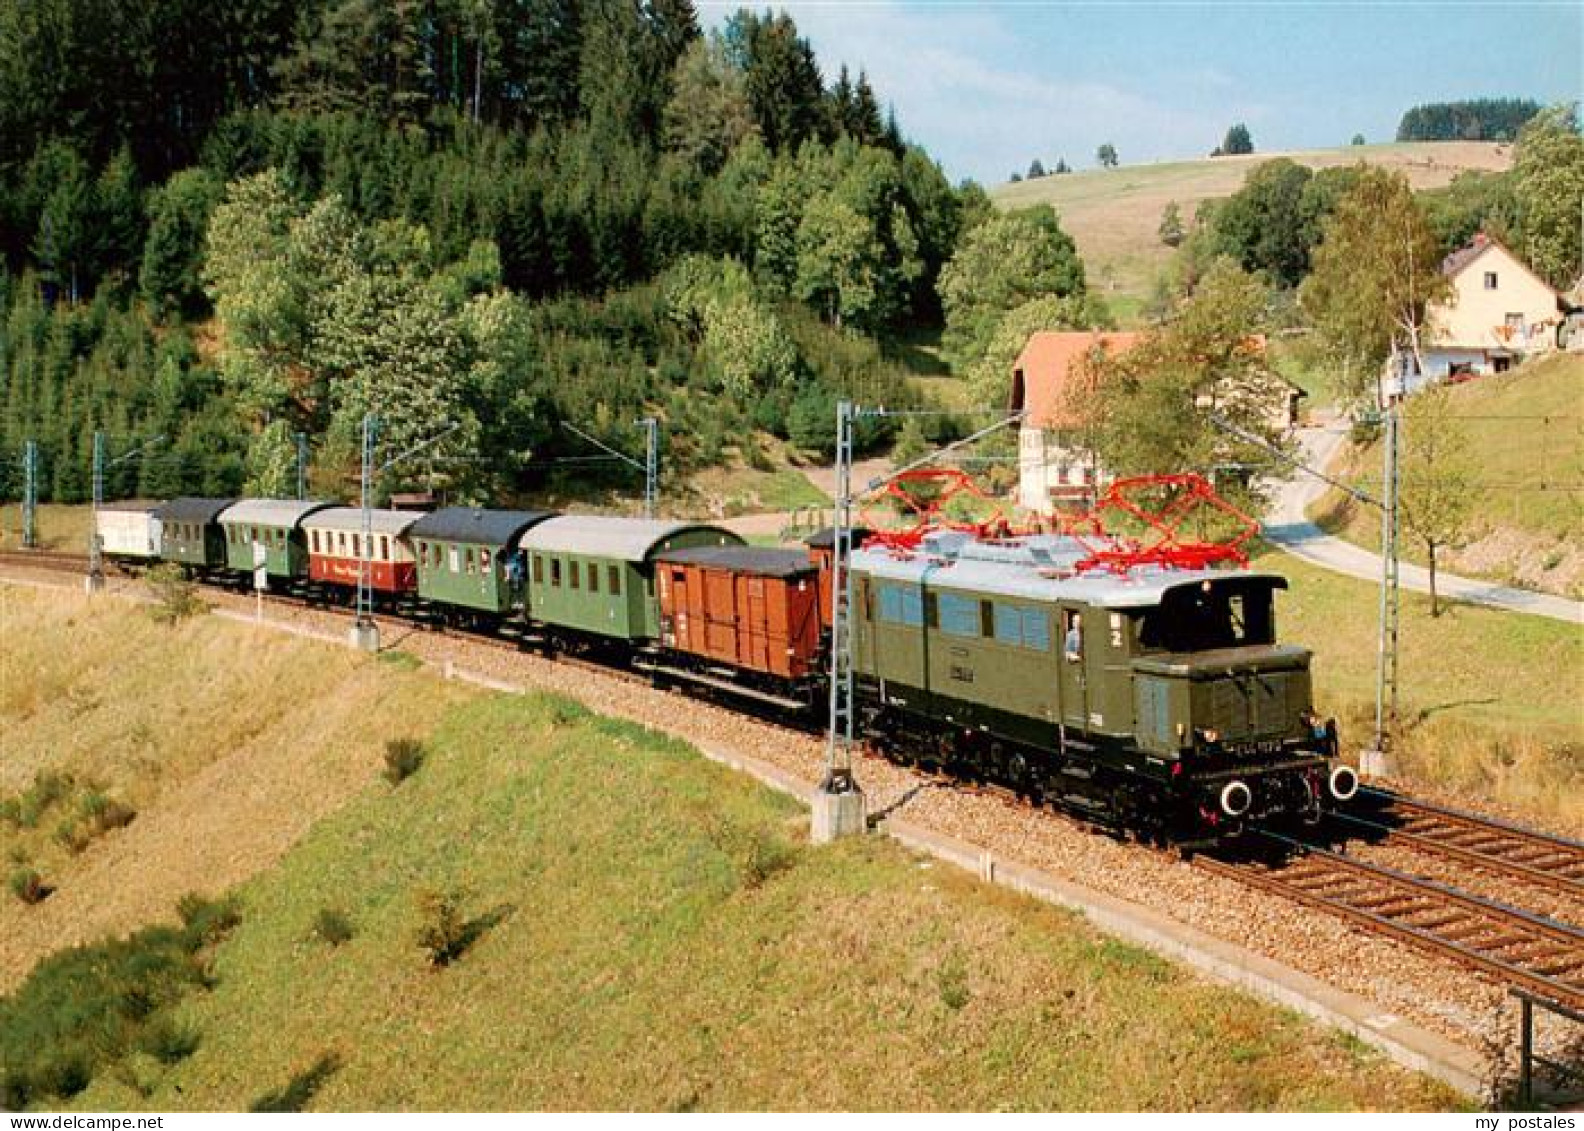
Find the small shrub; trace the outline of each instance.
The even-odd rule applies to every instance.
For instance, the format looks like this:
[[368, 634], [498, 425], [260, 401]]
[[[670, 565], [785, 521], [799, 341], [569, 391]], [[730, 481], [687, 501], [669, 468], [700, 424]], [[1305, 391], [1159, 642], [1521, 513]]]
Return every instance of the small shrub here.
[[189, 1025], [174, 1021], [167, 1017], [160, 1017], [147, 1026], [139, 1042], [139, 1047], [162, 1064], [173, 1065], [192, 1055], [199, 1045], [200, 1036], [196, 1029]]
[[966, 1006], [971, 996], [968, 981], [968, 972], [960, 956], [953, 954], [944, 961], [937, 971], [937, 981], [940, 1000], [951, 1010], [957, 1011]]
[[88, 821], [95, 835], [127, 826], [136, 818], [136, 811], [130, 806], [99, 791], [94, 790], [85, 795], [79, 803], [78, 810], [82, 818]]
[[473, 938], [462, 910], [465, 894], [455, 889], [438, 890], [426, 889], [417, 894], [419, 921], [417, 943], [427, 956], [431, 967], [440, 968], [448, 966], [463, 954]]
[[163, 563], [149, 570], [145, 580], [154, 600], [149, 609], [150, 616], [159, 623], [174, 625], [187, 618], [207, 611], [207, 607], [198, 595], [197, 588], [179, 564]]
[[318, 913], [314, 921], [313, 934], [321, 941], [333, 947], [340, 946], [354, 937], [355, 930], [350, 920], [344, 913], [332, 908], [323, 908]]
[[44, 814], [58, 803], [69, 796], [75, 785], [74, 779], [68, 774], [54, 771], [40, 771], [35, 777], [33, 784], [22, 795], [18, 802], [16, 823], [23, 827], [36, 828]]
[[397, 738], [386, 741], [384, 759], [385, 764], [384, 775], [387, 781], [394, 786], [400, 784], [419, 769], [426, 755], [423, 744], [418, 739], [408, 738]]
[[334, 1073], [339, 1070], [341, 1063], [339, 1055], [333, 1052], [321, 1054], [312, 1066], [293, 1076], [286, 1086], [278, 1090], [266, 1093], [253, 1102], [248, 1109], [250, 1113], [300, 1113]]
[[59, 823], [54, 834], [55, 840], [73, 854], [78, 854], [85, 850], [92, 838], [91, 833], [83, 828], [73, 819], [66, 819]]
[[230, 896], [215, 900], [208, 899], [195, 893], [188, 893], [177, 902], [177, 911], [183, 923], [184, 934], [190, 950], [194, 951], [222, 940], [241, 920], [240, 908], [235, 898]]
[[19, 867], [11, 872], [8, 881], [9, 889], [15, 897], [25, 904], [32, 905], [39, 903], [49, 895], [52, 890], [44, 882], [39, 872], [30, 867]]

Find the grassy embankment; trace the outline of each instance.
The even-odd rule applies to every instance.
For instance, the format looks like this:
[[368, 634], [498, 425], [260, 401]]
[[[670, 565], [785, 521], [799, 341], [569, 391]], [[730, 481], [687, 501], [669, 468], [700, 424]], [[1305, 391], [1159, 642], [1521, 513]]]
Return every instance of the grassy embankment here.
[[[6, 624], [61, 650], [90, 635], [118, 706], [135, 710], [138, 695], [164, 695], [139, 774], [161, 781], [160, 765], [195, 757], [187, 732], [250, 729], [304, 745], [367, 747], [369, 725], [391, 710], [408, 712], [405, 733], [439, 716], [422, 768], [397, 787], [378, 779], [364, 750], [350, 801], [324, 814], [284, 856], [237, 888], [240, 923], [199, 949], [202, 976], [162, 1007], [162, 1037], [98, 1067], [72, 1105], [82, 1108], [729, 1108], [792, 1107], [1318, 1108], [1448, 1106], [1454, 1097], [1341, 1037], [1197, 979], [1092, 931], [1078, 918], [921, 862], [883, 839], [810, 849], [800, 807], [704, 760], [684, 745], [550, 697], [490, 697], [455, 706], [456, 692], [429, 678], [328, 648], [208, 622], [184, 626], [155, 653], [140, 615], [104, 601], [89, 611], [74, 598], [8, 594]], [[131, 890], [164, 889], [162, 870], [201, 840], [287, 819], [293, 795], [304, 802], [325, 790], [317, 780], [268, 798], [276, 774], [313, 774], [325, 752], [300, 762], [216, 776], [180, 816], [150, 803], [134, 824], [85, 850], [88, 862], [138, 830], [145, 851], [121, 861], [120, 884]], [[22, 704], [5, 699], [5, 733], [32, 750], [58, 732], [41, 695]], [[461, 950], [437, 968], [416, 939], [436, 923], [434, 893], [460, 898], [446, 934]], [[246, 671], [253, 698], [207, 690]], [[44, 914], [78, 882], [68, 874], [55, 897], [6, 916]], [[170, 897], [148, 901], [141, 920], [172, 919]], [[298, 731], [304, 696], [315, 700], [316, 727]], [[268, 654], [258, 679], [242, 643]], [[370, 682], [381, 710], [355, 692]]]
[[1511, 164], [1511, 147], [1495, 143], [1455, 142], [1447, 143], [1399, 143], [1124, 166], [1107, 170], [1089, 170], [995, 187], [991, 197], [1002, 209], [1049, 203], [1054, 206], [1066, 231], [1072, 235], [1084, 260], [1091, 290], [1103, 297], [1123, 326], [1134, 325], [1157, 277], [1173, 252], [1159, 240], [1158, 230], [1164, 206], [1175, 200], [1186, 225], [1201, 201], [1229, 196], [1240, 188], [1250, 169], [1276, 157], [1288, 157], [1313, 169], [1349, 165], [1362, 161], [1403, 172], [1415, 189], [1442, 187], [1464, 170], [1502, 170]]
[[[1438, 618], [1430, 617], [1428, 596], [1404, 591], [1400, 635], [1401, 771], [1409, 777], [1485, 796], [1524, 809], [1578, 834], [1584, 831], [1584, 638], [1577, 627], [1553, 620], [1469, 606], [1454, 606]], [[1350, 749], [1369, 742], [1373, 731], [1378, 587], [1272, 551], [1255, 565], [1288, 577], [1291, 588], [1279, 598], [1278, 628], [1282, 638], [1314, 648], [1317, 706], [1339, 717]]]
[[[1475, 480], [1483, 485], [1470, 526], [1471, 541], [1463, 548], [1438, 555], [1441, 568], [1584, 600], [1584, 468], [1584, 355], [1572, 354], [1543, 358], [1509, 373], [1452, 387], [1451, 413], [1462, 418], [1475, 458]], [[1379, 514], [1332, 490], [1311, 508], [1311, 517], [1328, 530], [1374, 551], [1379, 546]], [[1373, 492], [1380, 488], [1381, 451], [1377, 442], [1351, 452], [1340, 477]], [[1423, 547], [1405, 530], [1404, 549], [1407, 559], [1425, 564]]]

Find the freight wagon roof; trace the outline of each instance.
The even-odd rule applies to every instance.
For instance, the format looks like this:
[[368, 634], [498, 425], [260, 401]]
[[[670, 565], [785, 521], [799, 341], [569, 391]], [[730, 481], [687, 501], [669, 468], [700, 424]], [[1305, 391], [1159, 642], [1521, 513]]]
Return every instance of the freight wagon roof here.
[[1086, 554], [1071, 538], [1032, 538], [1010, 545], [989, 545], [960, 541], [943, 553], [899, 555], [887, 550], [858, 550], [851, 556], [854, 573], [877, 578], [996, 596], [1007, 596], [1050, 603], [1067, 601], [1105, 608], [1146, 608], [1158, 605], [1167, 590], [1208, 580], [1257, 579], [1285, 589], [1287, 580], [1277, 575], [1230, 569], [1194, 570], [1140, 567], [1123, 576], [1099, 571], [1072, 575], [1072, 566]]
[[[355, 507], [330, 507], [314, 513], [303, 520], [302, 525], [304, 529], [326, 529], [361, 533], [363, 526], [363, 510]], [[422, 516], [415, 512], [406, 512], [380, 508], [370, 510], [370, 531], [374, 533], [401, 536]]]
[[712, 567], [736, 573], [785, 578], [815, 572], [817, 567], [811, 562], [806, 552], [794, 549], [741, 546], [675, 548], [655, 555], [655, 561], [672, 562]]
[[413, 537], [501, 547], [507, 546], [525, 530], [555, 516], [555, 512], [543, 511], [499, 510], [453, 506], [420, 516], [410, 529]]
[[279, 499], [242, 499], [221, 513], [219, 520], [223, 525], [256, 524], [261, 526], [295, 528], [305, 516], [335, 505], [325, 501], [283, 500]]
[[720, 545], [742, 545], [742, 539], [734, 533], [708, 524], [602, 516], [560, 516], [539, 524], [522, 537], [521, 546], [526, 549], [565, 553], [638, 562], [646, 561], [658, 544], [683, 532], [697, 530], [718, 536]]
[[158, 516], [165, 522], [175, 522], [207, 524], [215, 521], [221, 512], [238, 502], [233, 498], [182, 497], [167, 502], [159, 509]]

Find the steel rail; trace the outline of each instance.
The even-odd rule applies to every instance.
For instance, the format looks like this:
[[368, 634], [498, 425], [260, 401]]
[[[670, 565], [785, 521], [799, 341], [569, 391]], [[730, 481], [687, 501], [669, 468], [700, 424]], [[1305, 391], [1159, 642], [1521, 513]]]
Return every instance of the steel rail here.
[[[1296, 878], [1326, 882], [1326, 874], [1372, 883], [1375, 889], [1352, 893], [1323, 891], [1298, 883], [1291, 874], [1201, 854], [1192, 859], [1196, 866], [1314, 907], [1437, 956], [1452, 959], [1565, 1006], [1584, 1010], [1584, 930], [1516, 908], [1390, 869], [1354, 860], [1320, 847], [1267, 832], [1257, 834], [1304, 853], [1301, 859], [1321, 866]], [[1568, 981], [1493, 952], [1546, 947], [1553, 952], [1534, 961], [1567, 973]], [[1399, 910], [1406, 916], [1433, 914], [1438, 907], [1454, 916], [1433, 925], [1417, 925], [1389, 915], [1378, 909], [1407, 901]], [[1494, 933], [1497, 945], [1485, 949], [1462, 938]], [[1437, 928], [1460, 927], [1458, 939]]]
[[1419, 832], [1387, 825], [1346, 813], [1337, 812], [1332, 815], [1339, 821], [1379, 835], [1389, 841], [1399, 842], [1430, 855], [1439, 855], [1568, 895], [1584, 895], [1584, 881], [1564, 873], [1535, 866], [1525, 862], [1471, 848]]

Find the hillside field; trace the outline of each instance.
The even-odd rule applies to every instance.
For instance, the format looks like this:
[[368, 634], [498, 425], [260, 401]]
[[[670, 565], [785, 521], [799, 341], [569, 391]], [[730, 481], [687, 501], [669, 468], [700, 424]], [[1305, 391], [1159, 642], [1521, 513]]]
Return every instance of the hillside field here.
[[[675, 741], [551, 696], [468, 695], [403, 666], [205, 618], [168, 631], [119, 601], [6, 589], [7, 637], [35, 642], [0, 706], [7, 746], [34, 752], [8, 776], [7, 787], [55, 759], [41, 754], [67, 723], [62, 697], [90, 721], [115, 706], [140, 711], [144, 758], [96, 760], [94, 740], [63, 747], [60, 759], [142, 800], [136, 821], [87, 846], [45, 902], [26, 909], [9, 897], [0, 931], [10, 940], [30, 916], [55, 915], [61, 941], [171, 920], [175, 895], [160, 870], [200, 841], [226, 843], [247, 825], [312, 827], [235, 888], [241, 922], [205, 951], [205, 979], [159, 1009], [160, 1039], [131, 1052], [97, 1038], [95, 1070], [68, 1105], [78, 1109], [874, 1109], [1444, 1109], [1457, 1097], [1343, 1037], [1194, 977], [1092, 930], [1079, 917], [982, 884], [875, 837], [815, 850], [806, 843], [807, 812]], [[156, 783], [201, 756], [189, 732], [233, 733], [255, 732], [181, 809], [164, 806]], [[368, 723], [395, 710], [428, 752], [416, 774], [393, 787], [370, 764]], [[153, 892], [136, 915], [103, 916], [91, 876], [113, 864], [128, 891]], [[419, 940], [440, 899], [456, 910], [448, 964], [432, 966]], [[91, 628], [94, 654], [54, 668], [46, 697], [29, 672], [49, 649], [75, 651]], [[19, 1025], [71, 1024], [71, 1015], [18, 1018], [13, 999], [0, 999], [0, 1042]], [[276, 752], [289, 732], [320, 757], [284, 764]], [[330, 790], [313, 767], [337, 761], [349, 786]], [[239, 686], [249, 652], [264, 652], [264, 678]], [[304, 789], [336, 801], [305, 816]], [[106, 682], [90, 691], [87, 662]], [[186, 881], [213, 892], [221, 878]]]
[[1172, 252], [1157, 236], [1163, 208], [1175, 200], [1187, 224], [1200, 201], [1229, 196], [1241, 188], [1248, 171], [1266, 161], [1283, 156], [1314, 169], [1348, 165], [1363, 161], [1403, 172], [1416, 190], [1444, 187], [1461, 171], [1503, 171], [1512, 164], [1510, 144], [1479, 142], [1417, 142], [1345, 147], [1133, 165], [1083, 171], [996, 186], [991, 193], [994, 203], [1005, 209], [1048, 203], [1055, 207], [1065, 231], [1073, 237], [1085, 263], [1090, 289], [1104, 298], [1124, 324], [1130, 324]]
[[[1441, 568], [1584, 600], [1584, 399], [1584, 354], [1563, 354], [1539, 359], [1506, 374], [1476, 379], [1452, 388], [1452, 414], [1459, 417], [1477, 461], [1475, 478], [1481, 486], [1467, 546], [1438, 556]], [[1379, 546], [1379, 513], [1358, 505], [1334, 489], [1311, 508], [1311, 515], [1322, 527], [1373, 550]], [[1349, 453], [1341, 477], [1371, 492], [1380, 489], [1381, 450], [1376, 443]], [[1424, 565], [1424, 551], [1405, 530], [1404, 551], [1409, 559]]]

